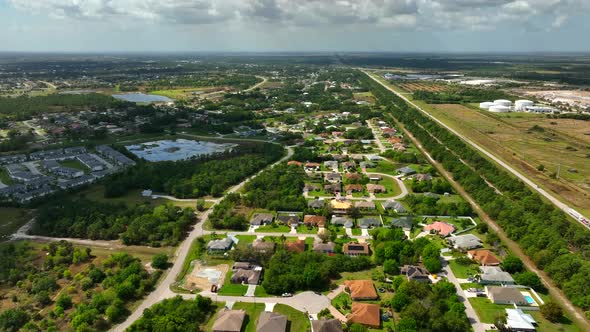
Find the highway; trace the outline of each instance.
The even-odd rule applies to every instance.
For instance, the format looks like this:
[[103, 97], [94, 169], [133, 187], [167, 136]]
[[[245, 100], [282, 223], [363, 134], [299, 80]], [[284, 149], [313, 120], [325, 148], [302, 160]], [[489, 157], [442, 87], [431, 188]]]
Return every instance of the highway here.
[[[535, 183], [517, 170], [491, 153], [486, 150], [476, 143], [445, 124], [417, 105], [404, 96], [382, 82], [365, 70], [361, 71], [381, 85], [417, 109], [440, 125], [448, 130], [495, 162], [503, 167], [526, 184], [535, 191], [539, 193], [557, 207], [563, 211], [569, 216], [572, 216], [571, 211], [574, 209], [561, 201], [545, 190], [541, 188]], [[587, 228], [590, 228], [589, 226], [581, 222], [581, 220], [575, 219], [581, 224]], [[582, 216], [582, 218], [589, 219], [585, 216]]]

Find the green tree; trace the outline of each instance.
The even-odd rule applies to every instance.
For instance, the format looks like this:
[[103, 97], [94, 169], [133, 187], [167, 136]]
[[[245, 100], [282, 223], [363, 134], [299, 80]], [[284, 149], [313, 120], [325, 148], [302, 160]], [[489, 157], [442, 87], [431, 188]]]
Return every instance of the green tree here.
[[61, 294], [56, 301], [56, 305], [61, 307], [66, 310], [72, 307], [72, 301], [71, 297], [66, 294]]
[[557, 304], [554, 302], [546, 302], [546, 303], [540, 306], [540, 310], [543, 317], [552, 322], [559, 322], [563, 317], [563, 311], [561, 307]]
[[514, 274], [513, 277], [517, 284], [528, 286], [532, 288], [537, 291], [541, 291], [542, 292], [546, 290], [541, 280], [537, 274], [533, 272], [529, 271], [524, 271], [526, 272], [518, 273]]
[[502, 269], [511, 274], [521, 272], [524, 270], [524, 265], [521, 259], [514, 255], [507, 255], [503, 260], [501, 264]]
[[162, 253], [154, 256], [152, 260], [152, 267], [163, 270], [168, 268], [169, 263], [168, 262], [168, 255]]
[[0, 331], [12, 332], [16, 332], [28, 322], [30, 318], [28, 314], [23, 310], [19, 308], [12, 308], [4, 311], [0, 313]]

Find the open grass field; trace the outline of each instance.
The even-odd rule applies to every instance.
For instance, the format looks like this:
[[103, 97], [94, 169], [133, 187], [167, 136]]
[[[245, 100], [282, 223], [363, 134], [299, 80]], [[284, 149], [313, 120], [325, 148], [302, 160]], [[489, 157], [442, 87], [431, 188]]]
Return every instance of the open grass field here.
[[376, 193], [375, 196], [379, 198], [393, 197], [398, 195], [401, 194], [401, 189], [398, 184], [395, 180], [389, 177], [383, 177], [381, 181], [380, 181], [376, 183], [382, 185], [388, 190], [384, 193]]
[[13, 181], [9, 176], [5, 168], [0, 168], [0, 182], [1, 182], [6, 185], [10, 185], [13, 184]]
[[537, 323], [537, 331], [542, 332], [551, 332], [555, 331], [566, 332], [579, 332], [583, 331], [580, 328], [573, 324], [571, 320], [566, 317], [563, 318], [561, 322], [553, 323], [544, 318], [540, 312], [534, 311], [530, 311], [529, 314], [534, 318]]
[[[188, 207], [195, 209], [197, 200], [191, 201], [174, 201], [162, 198], [154, 199], [141, 196], [141, 190], [131, 190], [124, 196], [113, 198], [104, 198], [104, 187], [100, 185], [95, 185], [77, 194], [77, 196], [85, 196], [87, 199], [99, 202], [116, 203], [124, 203], [128, 205], [132, 205], [148, 203], [154, 206], [169, 203], [182, 208]], [[205, 208], [212, 205], [205, 203]]]
[[450, 260], [449, 262], [449, 266], [453, 272], [454, 276], [461, 279], [465, 279], [478, 273], [479, 273], [478, 264], [466, 265], [468, 266], [459, 264], [454, 260]]
[[30, 217], [30, 210], [20, 208], [0, 207], [0, 241], [4, 241], [8, 239], [8, 237], [18, 230], [22, 226], [29, 221]]
[[[426, 105], [426, 110], [452, 128], [460, 132], [499, 157], [514, 166], [533, 180], [582, 211], [588, 213], [590, 205], [590, 136], [586, 134], [590, 131], [588, 122], [566, 119], [549, 119], [545, 117], [502, 117], [469, 108], [461, 105], [448, 104]], [[560, 168], [559, 180], [550, 178]], [[536, 170], [539, 165], [544, 165], [545, 171]]]
[[150, 94], [161, 95], [175, 100], [184, 99], [195, 97], [207, 91], [212, 89], [211, 88], [199, 87], [188, 87], [186, 88], [170, 89], [149, 91]]
[[403, 83], [398, 84], [399, 87], [408, 92], [412, 93], [416, 91], [444, 92], [449, 89], [447, 85], [439, 83], [431, 82], [409, 82]]
[[372, 93], [370, 91], [368, 92], [363, 92], [353, 93], [353, 96], [354, 100], [359, 101], [365, 101], [370, 103], [374, 103], [377, 101], [376, 100]]

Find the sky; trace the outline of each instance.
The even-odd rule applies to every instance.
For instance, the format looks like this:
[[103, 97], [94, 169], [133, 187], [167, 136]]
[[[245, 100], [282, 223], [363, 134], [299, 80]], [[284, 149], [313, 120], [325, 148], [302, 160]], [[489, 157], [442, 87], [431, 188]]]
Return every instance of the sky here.
[[169, 52], [187, 51], [250, 52], [359, 52], [525, 52], [590, 52], [590, 0], [0, 0], [0, 51], [63, 52], [144, 52], [148, 51]]

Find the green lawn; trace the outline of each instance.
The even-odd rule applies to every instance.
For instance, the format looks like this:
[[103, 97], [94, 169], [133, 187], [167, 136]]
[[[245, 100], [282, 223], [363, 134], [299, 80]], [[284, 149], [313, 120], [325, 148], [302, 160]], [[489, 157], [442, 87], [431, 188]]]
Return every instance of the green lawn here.
[[[232, 296], [244, 296], [248, 288], [248, 286], [247, 285], [237, 284], [225, 283], [218, 292], [219, 295]], [[229, 272], [228, 275], [230, 274]]]
[[6, 185], [12, 185], [14, 182], [10, 177], [7, 172], [4, 168], [0, 167], [0, 181]]
[[374, 195], [379, 198], [384, 197], [393, 197], [398, 195], [402, 192], [397, 182], [393, 179], [389, 177], [383, 177], [381, 181], [377, 183], [386, 187], [387, 192], [385, 193], [378, 193]]
[[254, 235], [237, 235], [236, 237], [239, 241], [237, 245], [238, 248], [245, 249], [249, 246], [248, 245], [252, 244], [253, 242], [257, 237]]
[[308, 228], [307, 226], [301, 225], [296, 228], [298, 234], [317, 234], [318, 230], [318, 228], [316, 227]]
[[352, 300], [349, 294], [345, 292], [342, 292], [334, 298], [331, 302], [332, 305], [338, 310], [345, 315], [351, 312]]
[[352, 235], [359, 236], [363, 233], [362, 232], [360, 228], [352, 228]]
[[456, 263], [455, 260], [449, 260], [449, 265], [454, 275], [458, 278], [465, 279], [475, 274], [479, 273], [478, 266], [477, 264], [474, 264], [467, 266]]
[[493, 304], [488, 298], [478, 297], [474, 298], [470, 298], [468, 299], [471, 304], [476, 312], [478, 316], [483, 323], [494, 323], [494, 321], [497, 316], [505, 314], [505, 308], [515, 308], [510, 305], [505, 305]]
[[261, 312], [264, 311], [265, 304], [261, 303], [247, 303], [239, 302], [234, 304], [233, 309], [236, 310], [242, 309], [246, 311], [246, 317], [243, 324], [242, 332], [256, 332], [256, 323]]
[[286, 316], [288, 320], [288, 327], [287, 332], [291, 332], [308, 331], [310, 330], [310, 322], [306, 314], [299, 311], [289, 306], [281, 304], [276, 304], [273, 310], [275, 312]]
[[67, 167], [80, 170], [86, 173], [90, 172], [90, 171], [87, 167], [77, 160], [75, 159], [67, 159], [69, 160], [64, 160], [59, 162], [61, 165]]
[[270, 296], [266, 291], [261, 285], [258, 285], [255, 290], [254, 296], [255, 295], [257, 297], [268, 297]]
[[580, 332], [583, 330], [578, 327], [574, 325], [572, 321], [566, 317], [563, 318], [561, 322], [553, 323], [544, 318], [540, 312], [536, 311], [527, 311], [535, 320], [538, 324], [537, 331], [542, 332], [551, 332], [555, 331], [566, 332]]
[[279, 225], [272, 223], [274, 224], [269, 225], [265, 225], [261, 226], [255, 230], [255, 232], [268, 233], [289, 233], [291, 229], [289, 226], [283, 225]]

